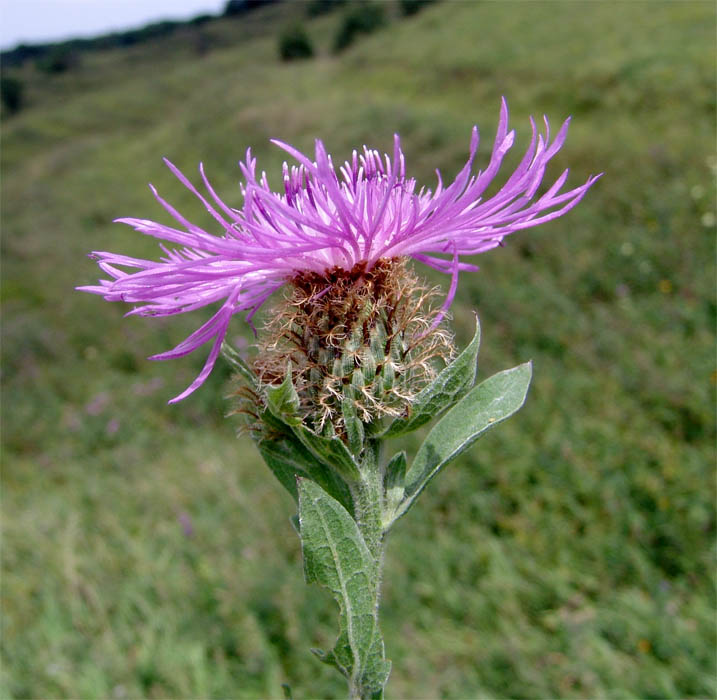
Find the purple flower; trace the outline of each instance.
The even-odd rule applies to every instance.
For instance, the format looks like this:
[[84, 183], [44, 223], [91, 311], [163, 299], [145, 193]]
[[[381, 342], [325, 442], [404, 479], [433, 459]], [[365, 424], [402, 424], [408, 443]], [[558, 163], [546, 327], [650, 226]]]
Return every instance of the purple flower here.
[[183, 533], [186, 537], [191, 537], [194, 531], [191, 517], [185, 512], [181, 512], [178, 516], [178, 520], [181, 526]]
[[107, 300], [139, 304], [129, 314], [164, 316], [191, 311], [222, 300], [220, 309], [203, 325], [173, 349], [149, 359], [181, 358], [212, 339], [213, 345], [202, 371], [186, 390], [169, 402], [179, 401], [197, 389], [212, 371], [233, 314], [246, 310], [248, 323], [271, 294], [300, 272], [322, 273], [335, 267], [350, 270], [360, 263], [368, 270], [380, 259], [410, 257], [453, 277], [443, 308], [448, 308], [455, 294], [459, 271], [478, 269], [460, 259], [497, 247], [508, 234], [555, 219], [575, 206], [599, 176], [593, 176], [579, 187], [561, 192], [568, 175], [567, 169], [541, 196], [536, 196], [547, 164], [565, 142], [569, 120], [565, 121], [551, 143], [547, 118], [544, 135], [539, 135], [532, 119], [533, 136], [524, 157], [502, 187], [491, 198], [482, 198], [514, 141], [515, 131], [508, 131], [508, 109], [503, 99], [495, 143], [487, 169], [471, 174], [479, 142], [477, 126], [473, 128], [468, 161], [450, 186], [444, 186], [439, 172], [436, 189], [417, 188], [415, 179], [407, 177], [398, 134], [394, 138], [393, 159], [365, 147], [336, 171], [320, 139], [316, 141], [314, 161], [284, 142], [272, 141], [296, 160], [299, 166], [283, 165], [284, 193], [271, 192], [264, 172], [259, 178], [250, 150], [240, 167], [247, 182], [241, 188], [244, 201], [241, 209], [230, 208], [216, 195], [200, 163], [199, 171], [209, 198], [205, 197], [171, 162], [164, 160], [172, 172], [201, 201], [222, 231], [216, 236], [189, 222], [152, 188], [153, 194], [182, 228], [175, 228], [144, 219], [124, 218], [117, 220], [160, 240], [164, 256], [156, 262], [105, 252], [91, 254], [111, 279], [77, 289], [101, 295]]

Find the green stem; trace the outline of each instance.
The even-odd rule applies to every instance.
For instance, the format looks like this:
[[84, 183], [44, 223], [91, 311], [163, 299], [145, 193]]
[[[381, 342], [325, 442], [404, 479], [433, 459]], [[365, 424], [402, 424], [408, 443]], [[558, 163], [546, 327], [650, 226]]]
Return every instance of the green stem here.
[[382, 519], [384, 503], [383, 482], [383, 476], [380, 465], [380, 442], [373, 440], [369, 440], [366, 445], [361, 466], [361, 480], [352, 487], [352, 492], [355, 510], [355, 518], [359, 528], [374, 559], [378, 563], [382, 563], [383, 555], [383, 528]]
[[[385, 545], [382, 518], [383, 518], [384, 502], [383, 474], [380, 462], [380, 443], [375, 440], [367, 440], [361, 467], [361, 480], [352, 487], [356, 522], [374, 561], [373, 592], [376, 633], [379, 636], [379, 606]], [[358, 683], [350, 679], [349, 684], [350, 700], [376, 700], [383, 697], [383, 692], [373, 694], [369, 692]]]

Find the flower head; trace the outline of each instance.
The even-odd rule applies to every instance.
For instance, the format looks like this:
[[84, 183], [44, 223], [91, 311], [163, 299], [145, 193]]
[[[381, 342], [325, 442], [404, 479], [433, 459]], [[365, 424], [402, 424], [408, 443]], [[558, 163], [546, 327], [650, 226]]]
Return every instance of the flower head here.
[[203, 369], [189, 387], [170, 402], [181, 400], [202, 385], [213, 368], [233, 314], [245, 310], [248, 322], [273, 292], [292, 280], [311, 274], [330, 280], [337, 270], [370, 272], [380, 261], [409, 257], [453, 277], [442, 309], [446, 310], [454, 299], [459, 271], [478, 269], [462, 259], [499, 246], [505, 235], [555, 219], [573, 208], [599, 176], [594, 176], [573, 190], [561, 191], [567, 179], [567, 169], [542, 195], [536, 195], [548, 163], [565, 142], [569, 120], [565, 121], [551, 143], [547, 118], [544, 135], [539, 133], [532, 118], [532, 139], [519, 165], [494, 195], [482, 198], [514, 142], [515, 132], [508, 130], [508, 110], [503, 99], [495, 142], [487, 168], [474, 174], [472, 169], [479, 142], [477, 126], [472, 131], [469, 159], [450, 185], [444, 186], [439, 172], [436, 189], [418, 188], [415, 180], [406, 176], [404, 156], [396, 134], [392, 158], [365, 147], [337, 170], [320, 140], [316, 141], [314, 161], [282, 141], [272, 141], [295, 159], [299, 165], [283, 166], [284, 192], [272, 192], [264, 173], [259, 176], [250, 150], [240, 167], [246, 180], [242, 187], [243, 205], [239, 210], [229, 207], [216, 194], [200, 165], [199, 171], [208, 196], [203, 195], [171, 162], [165, 161], [172, 172], [202, 203], [221, 229], [220, 235], [211, 234], [189, 222], [151, 187], [156, 198], [181, 227], [177, 228], [144, 219], [124, 218], [117, 220], [160, 240], [164, 256], [155, 262], [101, 251], [91, 254], [110, 278], [78, 289], [103, 296], [107, 300], [138, 304], [129, 314], [164, 316], [187, 312], [222, 301], [214, 316], [173, 349], [150, 359], [176, 359], [213, 340], [213, 345]]
[[[384, 417], [409, 417], [413, 403], [419, 392], [436, 377], [436, 369], [452, 359], [454, 352], [452, 333], [439, 322], [445, 313], [433, 306], [441, 288], [426, 287], [407, 266], [407, 258], [380, 258], [369, 271], [362, 262], [349, 271], [336, 267], [324, 273], [306, 272], [297, 274], [269, 312], [258, 341], [258, 352], [252, 366], [260, 385], [277, 386], [290, 374], [303, 423], [319, 434], [337, 434], [348, 441], [347, 426], [356, 425], [355, 418], [365, 425], [377, 424]], [[239, 411], [255, 419], [247, 421], [247, 427], [263, 435], [266, 427], [259, 414], [266, 407], [264, 397], [244, 382], [237, 392]], [[361, 451], [363, 440], [354, 434], [354, 449]]]

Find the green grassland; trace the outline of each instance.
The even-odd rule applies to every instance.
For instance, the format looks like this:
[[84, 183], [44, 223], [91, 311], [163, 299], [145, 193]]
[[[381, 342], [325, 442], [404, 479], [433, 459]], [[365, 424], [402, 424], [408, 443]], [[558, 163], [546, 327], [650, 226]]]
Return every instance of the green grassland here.
[[[329, 53], [340, 15], [316, 17], [305, 25], [318, 50], [313, 60], [280, 64], [276, 38], [282, 24], [303, 11], [300, 3], [258, 9], [251, 20], [219, 20], [147, 45], [82, 55], [79, 66], [51, 77], [26, 66], [14, 71], [27, 85], [27, 106], [2, 124], [3, 469], [2, 698], [279, 698], [287, 682], [297, 699], [342, 697], [344, 680], [309, 654], [309, 646], [327, 646], [335, 636], [336, 611], [328, 593], [302, 583], [299, 542], [289, 522], [293, 505], [231, 419], [226, 419], [229, 370], [219, 366], [202, 390], [178, 405], [165, 404], [195, 376], [205, 357], [150, 364], [145, 357], [173, 346], [206, 318], [124, 319], [125, 309], [72, 289], [99, 276], [88, 250], [111, 250], [137, 256], [155, 256], [156, 243], [111, 220], [121, 215], [168, 220], [145, 186], [152, 181], [176, 207], [210, 228], [213, 222], [160, 162], [165, 155], [190, 174], [202, 160], [222, 197], [239, 204], [237, 163], [250, 145], [276, 185], [283, 156], [267, 140], [279, 137], [307, 150], [319, 136], [339, 161], [362, 143], [389, 150], [394, 130], [401, 133], [410, 171], [431, 186], [436, 166], [449, 178], [465, 161], [472, 124], [482, 127], [481, 163], [490, 154], [501, 94], [507, 97], [519, 145], [505, 166], [515, 164], [529, 135], [528, 115], [574, 116], [567, 143], [550, 172], [569, 166], [575, 185], [597, 171], [606, 173], [578, 208], [562, 219], [509, 238], [505, 247], [480, 256], [481, 272], [463, 275], [453, 314], [460, 344], [470, 337], [475, 309], [483, 325], [480, 377], [531, 359], [535, 377], [527, 405], [438, 478], [390, 537], [383, 598], [385, 638], [394, 669], [386, 693], [395, 698], [715, 698], [714, 336], [715, 12], [713, 2], [440, 2], [361, 39], [340, 57]], [[239, 317], [230, 334], [252, 340]]]

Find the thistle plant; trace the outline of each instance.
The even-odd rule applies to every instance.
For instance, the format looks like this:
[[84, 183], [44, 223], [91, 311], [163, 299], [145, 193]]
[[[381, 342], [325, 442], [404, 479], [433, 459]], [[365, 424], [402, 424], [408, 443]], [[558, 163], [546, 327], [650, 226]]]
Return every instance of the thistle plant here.
[[[222, 302], [213, 316], [176, 347], [151, 359], [179, 358], [212, 341], [208, 359], [196, 379], [169, 403], [184, 399], [203, 384], [221, 353], [236, 371], [232, 413], [240, 415], [270, 471], [295, 500], [298, 512], [292, 519], [301, 540], [305, 580], [327, 586], [339, 605], [339, 635], [332, 649], [315, 653], [347, 678], [350, 698], [381, 698], [390, 670], [379, 625], [380, 588], [386, 536], [397, 520], [407, 512], [430, 480], [483, 434], [516, 412], [523, 405], [531, 377], [530, 362], [504, 371], [475, 385], [480, 328], [463, 352], [456, 352], [448, 315], [461, 271], [478, 269], [464, 259], [501, 245], [506, 235], [556, 219], [576, 205], [599, 176], [564, 192], [567, 170], [538, 195], [547, 164], [566, 141], [567, 120], [551, 142], [548, 120], [542, 135], [531, 118], [532, 139], [519, 165], [491, 197], [484, 197], [516, 135], [508, 129], [508, 110], [504, 100], [491, 156], [485, 171], [472, 172], [480, 138], [474, 126], [468, 161], [450, 185], [425, 189], [408, 177], [398, 135], [391, 157], [365, 147], [337, 170], [318, 139], [313, 160], [284, 142], [274, 141], [297, 162], [283, 167], [284, 192], [272, 192], [265, 174], [258, 175], [250, 150], [242, 164], [242, 208], [231, 208], [219, 198], [200, 166], [205, 196], [168, 160], [167, 165], [182, 183], [199, 198], [220, 229], [220, 235], [209, 234], [183, 217], [152, 188], [155, 196], [181, 228], [142, 219], [118, 219], [159, 240], [164, 256], [154, 262], [101, 251], [91, 254], [110, 278], [78, 289], [135, 305], [130, 314], [165, 317]], [[266, 303], [272, 304], [258, 330], [255, 356], [246, 360], [225, 340], [232, 315], [245, 311], [248, 324]], [[385, 449], [389, 441], [436, 421], [411, 461], [403, 451], [392, 454]], [[450, 275], [448, 294], [426, 284], [414, 273], [412, 260]]]

